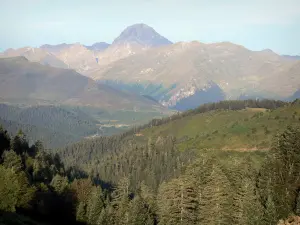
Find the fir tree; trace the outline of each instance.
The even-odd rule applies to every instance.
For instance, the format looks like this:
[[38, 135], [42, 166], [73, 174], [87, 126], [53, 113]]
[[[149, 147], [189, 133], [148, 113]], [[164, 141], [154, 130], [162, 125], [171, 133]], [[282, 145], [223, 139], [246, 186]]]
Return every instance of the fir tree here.
[[201, 189], [201, 199], [199, 200], [200, 206], [199, 205], [200, 220], [200, 224], [205, 224], [209, 225], [216, 224], [220, 225], [224, 224], [224, 225], [232, 223], [232, 215], [231, 217], [232, 209], [232, 200], [230, 183], [224, 173], [218, 165], [214, 165], [212, 169], [211, 173], [206, 182]]
[[104, 205], [102, 191], [100, 187], [93, 187], [87, 202], [87, 220], [89, 224], [96, 224], [102, 211], [103, 211]]

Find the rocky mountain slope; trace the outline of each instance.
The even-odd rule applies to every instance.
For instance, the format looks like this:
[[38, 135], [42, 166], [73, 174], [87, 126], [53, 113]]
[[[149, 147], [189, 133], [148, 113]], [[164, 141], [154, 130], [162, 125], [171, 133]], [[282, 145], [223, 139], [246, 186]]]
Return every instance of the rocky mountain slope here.
[[40, 49], [26, 48], [15, 50], [9, 50], [3, 53], [1, 57], [8, 57], [22, 55], [30, 60], [57, 67], [70, 68], [103, 84], [107, 84], [116, 89], [128, 91], [141, 95], [147, 95], [166, 106], [182, 110], [193, 108], [203, 103], [228, 99], [263, 98], [292, 99], [297, 96], [300, 89], [300, 60], [296, 57], [280, 56], [268, 49], [261, 51], [251, 51], [242, 46], [227, 42], [205, 44], [197, 41], [189, 42], [179, 42], [174, 44], [159, 34], [152, 28], [144, 24], [136, 24], [126, 28], [111, 44], [100, 42], [90, 46], [86, 46], [79, 43], [54, 45], [43, 45]]
[[[181, 109], [180, 102], [185, 99], [193, 96], [198, 104], [203, 103], [204, 94], [213, 89], [215, 90], [207, 96], [212, 97], [213, 94], [216, 100], [229, 99], [236, 99], [242, 96], [251, 97], [260, 97], [285, 98], [292, 95], [299, 89], [300, 85], [299, 67], [300, 61], [296, 60], [290, 60], [280, 56], [269, 50], [261, 51], [250, 51], [242, 46], [233, 44], [228, 42], [208, 44], [197, 42], [182, 42], [171, 45], [151, 49], [115, 62], [105, 70], [96, 71], [90, 74], [93, 79], [100, 80], [105, 80], [112, 85], [116, 86], [122, 82], [124, 89], [131, 89], [128, 84], [137, 84], [144, 87], [139, 90], [141, 92], [151, 84], [153, 87], [151, 95], [164, 104], [172, 107], [177, 105]], [[184, 109], [194, 107], [194, 103], [189, 106], [187, 105]], [[212, 99], [206, 98], [206, 103]], [[199, 94], [199, 98], [194, 97]]]

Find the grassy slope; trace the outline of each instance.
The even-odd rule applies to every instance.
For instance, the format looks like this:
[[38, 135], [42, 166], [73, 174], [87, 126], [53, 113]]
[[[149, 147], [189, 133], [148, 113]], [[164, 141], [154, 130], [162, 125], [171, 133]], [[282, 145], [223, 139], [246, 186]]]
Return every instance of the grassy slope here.
[[300, 106], [296, 105], [279, 108], [275, 110], [248, 109], [237, 111], [214, 111], [190, 116], [156, 127], [146, 129], [140, 132], [145, 136], [143, 137], [174, 135], [178, 141], [178, 145], [181, 150], [188, 149], [204, 149], [202, 148], [213, 149], [240, 150], [270, 149], [272, 139], [276, 133], [284, 130], [287, 125], [300, 124]]

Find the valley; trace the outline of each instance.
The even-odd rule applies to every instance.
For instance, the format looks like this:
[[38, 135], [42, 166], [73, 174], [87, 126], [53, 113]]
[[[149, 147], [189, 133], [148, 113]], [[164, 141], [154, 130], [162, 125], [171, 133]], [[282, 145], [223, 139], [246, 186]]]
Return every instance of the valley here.
[[[0, 59], [0, 77], [1, 81], [0, 86], [0, 102], [4, 103], [0, 109], [0, 118], [5, 120], [6, 128], [10, 133], [16, 133], [16, 126], [27, 131], [32, 139], [30, 144], [37, 140], [42, 140], [45, 144], [47, 148], [60, 147], [78, 141], [82, 138], [91, 136], [110, 135], [122, 132], [127, 128], [144, 123], [155, 117], [161, 117], [173, 112], [151, 99], [132, 93], [114, 89], [107, 85], [98, 83], [72, 70], [51, 67], [28, 61], [24, 56], [5, 58]], [[111, 123], [110, 120], [118, 120], [118, 123], [115, 122]], [[45, 129], [45, 136], [40, 131]], [[54, 134], [58, 129], [61, 134]], [[121, 127], [120, 124], [126, 124]], [[99, 122], [102, 126], [98, 126]], [[63, 128], [67, 125], [67, 129]], [[39, 121], [42, 123], [35, 123]]]
[[[121, 224], [124, 219], [117, 214], [124, 211], [130, 215], [129, 222], [137, 217], [145, 219], [151, 224], [156, 224], [155, 217], [160, 221], [170, 221], [170, 214], [177, 216], [181, 213], [174, 210], [183, 199], [187, 205], [181, 206], [189, 210], [189, 214], [181, 218], [188, 224], [201, 224], [211, 220], [214, 204], [222, 204], [222, 209], [217, 213], [223, 216], [219, 220], [227, 224], [231, 223], [254, 224], [274, 224], [282, 218], [287, 218], [292, 209], [295, 195], [282, 193], [281, 175], [287, 163], [283, 158], [288, 154], [294, 165], [298, 165], [299, 160], [297, 156], [300, 133], [297, 124], [299, 124], [300, 106], [299, 100], [290, 103], [271, 100], [239, 100], [205, 104], [195, 109], [158, 119], [154, 119], [147, 124], [133, 128], [117, 135], [88, 138], [58, 149], [44, 149], [43, 144], [36, 140], [31, 146], [27, 141], [27, 135], [21, 132], [11, 136], [1, 127], [0, 132], [0, 152], [3, 160], [0, 164], [0, 178], [6, 182], [6, 186], [0, 185], [1, 210], [6, 204], [13, 207], [1, 214], [0, 221], [18, 221], [22, 224], [39, 224], [39, 220], [55, 224], [58, 220], [50, 216], [57, 209], [56, 215], [62, 214], [59, 221], [76, 224], [80, 221], [93, 224], [100, 220], [102, 224]], [[36, 115], [43, 115], [41, 107], [22, 109], [1, 104], [1, 110], [7, 117], [21, 115], [16, 121], [24, 122], [34, 109]], [[53, 124], [59, 131], [69, 129], [65, 125], [72, 119], [71, 126], [83, 124], [73, 120], [89, 118], [79, 110], [75, 114], [57, 122], [60, 126]], [[17, 203], [8, 203], [3, 194], [6, 190], [16, 190], [9, 196]], [[8, 213], [26, 209], [28, 203], [33, 214], [24, 213], [12, 214]], [[47, 109], [44, 113], [51, 111], [64, 114], [65, 112], [54, 107], [43, 106]], [[295, 167], [292, 174], [286, 175], [292, 182], [299, 175]], [[69, 202], [69, 194], [77, 195], [79, 203]], [[264, 205], [270, 195], [274, 198], [272, 206]], [[241, 216], [232, 216], [236, 210], [246, 209]], [[90, 211], [81, 211], [80, 204], [85, 204]], [[158, 207], [146, 212], [147, 207], [155, 204]], [[297, 185], [285, 185], [291, 192]], [[267, 217], [268, 210], [274, 213], [275, 217]], [[265, 182], [272, 176], [271, 185]], [[42, 122], [37, 118], [33, 121], [37, 124]], [[180, 224], [180, 217], [174, 218], [179, 218], [173, 223]], [[114, 204], [118, 204], [118, 208], [111, 210]], [[52, 198], [44, 199], [45, 193]], [[144, 203], [136, 202], [140, 197]], [[204, 194], [205, 198], [199, 197], [199, 193]], [[108, 120], [112, 123], [119, 123], [115, 120]], [[110, 198], [104, 205], [105, 197]], [[129, 196], [137, 192], [135, 198]], [[141, 210], [136, 213], [135, 206]], [[227, 202], [233, 202], [232, 208]], [[102, 214], [108, 216], [102, 220]], [[271, 187], [272, 194], [267, 194]], [[94, 212], [93, 217], [87, 212]], [[14, 184], [18, 189], [12, 189]], [[189, 204], [195, 204], [191, 209]], [[14, 179], [19, 182], [13, 184]], [[23, 192], [25, 196], [19, 197]], [[282, 209], [282, 204], [287, 205]], [[7, 145], [11, 150], [7, 151]], [[49, 186], [49, 189], [41, 189]]]
[[[126, 13], [141, 15], [135, 8], [124, 10], [127, 3], [118, 10], [114, 4], [112, 18], [122, 14], [122, 31], [112, 32], [116, 21], [105, 24], [107, 34], [101, 32], [99, 21], [87, 24], [83, 21], [106, 13], [107, 4], [95, 9], [95, 13], [77, 14], [79, 1], [63, 6], [64, 16], [45, 24], [32, 41], [39, 44], [14, 49], [10, 48], [0, 53], [0, 225], [55, 225], [59, 224], [90, 225], [242, 225], [280, 225], [288, 221], [300, 220], [300, 60], [298, 55], [278, 54], [269, 49], [255, 50], [224, 40], [217, 42], [204, 42], [188, 38], [173, 42], [145, 23], [139, 23], [123, 27], [130, 20]], [[177, 23], [169, 23], [169, 29], [159, 29], [174, 38], [169, 31], [175, 28], [178, 35], [188, 33], [190, 19], [184, 32], [177, 28]], [[35, 30], [39, 25], [35, 23], [23, 30]], [[42, 20], [48, 16], [48, 9], [38, 17]], [[76, 29], [76, 36], [64, 31], [72, 28]], [[57, 31], [47, 35], [47, 30], [58, 26]], [[28, 34], [22, 30], [21, 37], [25, 39]], [[94, 35], [93, 39], [85, 39], [90, 33]], [[110, 42], [103, 41], [108, 37], [112, 38]], [[32, 10], [23, 6], [26, 12]], [[42, 38], [43, 42], [35, 40]]]

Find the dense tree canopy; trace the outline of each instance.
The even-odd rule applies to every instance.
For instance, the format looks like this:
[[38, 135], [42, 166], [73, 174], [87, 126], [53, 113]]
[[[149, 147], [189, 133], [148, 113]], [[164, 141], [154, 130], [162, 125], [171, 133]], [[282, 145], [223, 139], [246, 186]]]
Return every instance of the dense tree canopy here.
[[[4, 129], [0, 129], [0, 224], [43, 224], [150, 225], [219, 224], [236, 224], [263, 225], [274, 224], [293, 215], [300, 215], [300, 128], [292, 125], [274, 138], [272, 149], [267, 152], [240, 152], [215, 150], [187, 151], [180, 151], [173, 136], [149, 137], [147, 143], [138, 140], [127, 134], [84, 141], [66, 148], [58, 154], [49, 153], [39, 140], [30, 146], [26, 137], [21, 131], [11, 138]], [[277, 107], [276, 102], [265, 102], [272, 103], [269, 107]], [[84, 163], [78, 164], [77, 160]]]

